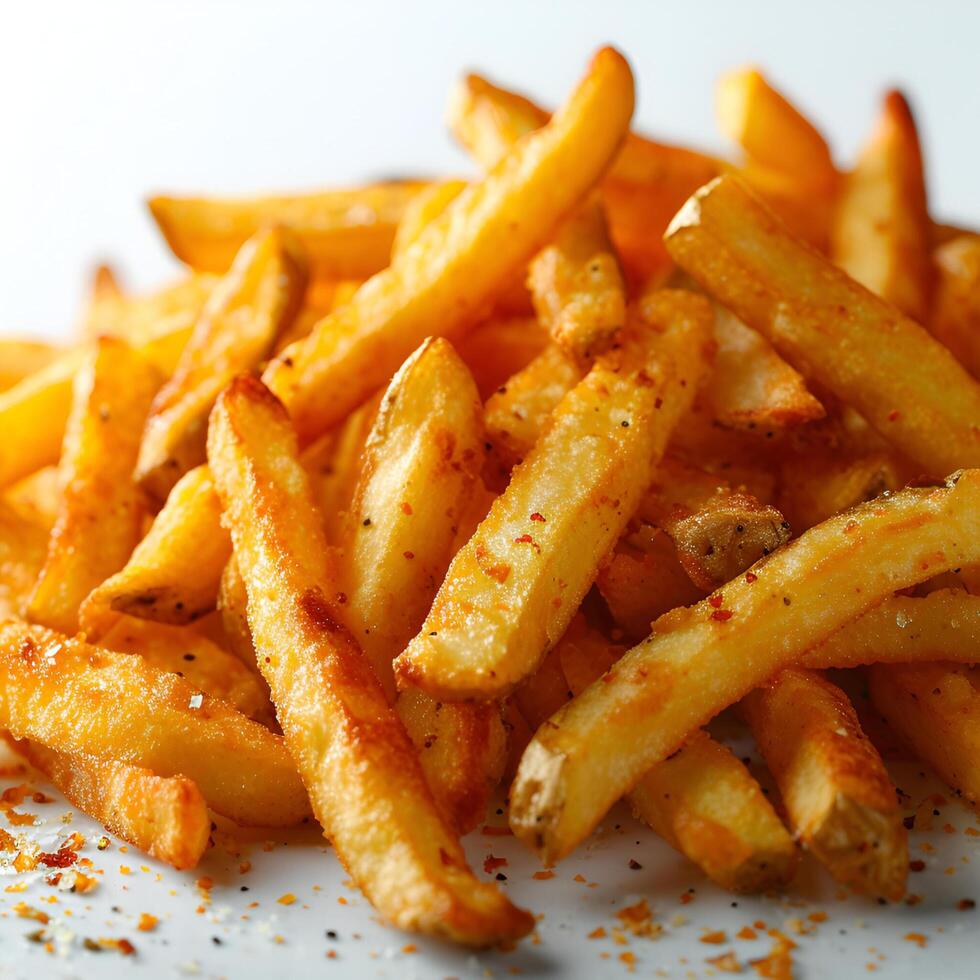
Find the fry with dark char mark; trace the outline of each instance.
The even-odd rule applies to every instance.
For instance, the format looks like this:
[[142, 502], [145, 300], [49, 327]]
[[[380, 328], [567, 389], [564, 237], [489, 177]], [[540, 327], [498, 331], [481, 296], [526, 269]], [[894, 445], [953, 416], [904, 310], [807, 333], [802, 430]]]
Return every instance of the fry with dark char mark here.
[[397, 926], [479, 947], [519, 937], [531, 930], [534, 919], [512, 905], [495, 887], [477, 880], [467, 866], [461, 846], [445, 825], [426, 784], [415, 750], [358, 645], [339, 621], [335, 570], [329, 567], [328, 551], [307, 476], [299, 461], [296, 437], [282, 406], [260, 382], [241, 377], [219, 398], [211, 419], [207, 452], [248, 594], [248, 617], [260, 667], [270, 686], [279, 721], [313, 803], [314, 810], [339, 857], [378, 910]]

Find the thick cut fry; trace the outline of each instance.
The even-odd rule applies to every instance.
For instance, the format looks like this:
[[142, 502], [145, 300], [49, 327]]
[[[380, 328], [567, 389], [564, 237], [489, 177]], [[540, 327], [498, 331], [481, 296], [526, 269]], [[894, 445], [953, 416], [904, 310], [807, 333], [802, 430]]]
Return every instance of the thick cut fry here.
[[736, 315], [769, 338], [777, 349], [808, 378], [812, 377], [858, 411], [884, 437], [937, 476], [980, 461], [980, 383], [971, 378], [946, 349], [913, 322], [786, 233], [777, 220], [735, 179], [723, 176], [698, 192], [677, 214], [664, 241], [675, 261]]
[[[693, 733], [679, 750], [649, 771], [626, 797], [634, 813], [723, 888], [738, 892], [759, 892], [784, 885], [794, 873], [798, 855], [791, 838], [754, 778], [734, 755], [703, 731]], [[578, 694], [613, 665], [623, 651], [593, 631], [571, 629], [556, 648], [567, 687]]]
[[195, 868], [207, 848], [211, 829], [211, 820], [204, 797], [193, 781], [183, 776], [162, 777], [145, 768], [121, 762], [84, 755], [69, 755], [23, 740], [15, 740], [5, 736], [13, 749], [26, 758], [31, 765], [45, 774], [70, 802], [116, 835], [154, 858], [181, 870]]
[[59, 470], [63, 498], [51, 536], [46, 561], [28, 605], [29, 620], [72, 635], [79, 627], [79, 606], [93, 588], [124, 566], [140, 537], [144, 515], [143, 498], [132, 477], [144, 421], [161, 379], [159, 373], [145, 358], [122, 341], [103, 337], [75, 379], [72, 405]]
[[240, 660], [205, 637], [186, 627], [172, 626], [124, 616], [100, 638], [100, 645], [112, 651], [139, 655], [155, 669], [180, 675], [195, 689], [225, 701], [247, 717], [268, 724], [274, 717], [267, 690], [254, 670], [247, 667]]
[[389, 379], [397, 367], [434, 329], [449, 337], [472, 327], [494, 291], [524, 264], [600, 177], [624, 137], [633, 108], [633, 80], [625, 60], [611, 48], [597, 53], [584, 80], [550, 124], [515, 147], [483, 180], [465, 189], [390, 267], [367, 282], [349, 304], [317, 325], [307, 340], [287, 349], [269, 366], [264, 377], [271, 389], [284, 401], [304, 441], [327, 429]]
[[482, 400], [486, 400], [511, 377], [529, 365], [549, 345], [549, 335], [532, 316], [498, 316], [491, 319], [475, 329], [457, 344], [457, 350], [473, 375]]
[[528, 281], [538, 318], [548, 329], [556, 343], [569, 355], [586, 366], [609, 346], [625, 323], [626, 311], [625, 287], [617, 256], [610, 240], [601, 201], [593, 196], [565, 221], [558, 231], [553, 242], [538, 253], [529, 265]]
[[240, 824], [258, 826], [291, 826], [309, 814], [308, 800], [282, 739], [217, 699], [198, 692], [182, 678], [153, 668], [139, 657], [105, 650], [38, 626], [10, 620], [0, 625], [0, 726], [17, 738], [26, 738], [67, 754], [85, 754], [148, 768], [161, 776], [185, 775], [197, 784], [210, 807]]
[[612, 803], [629, 790], [646, 770], [672, 753], [689, 733], [783, 668], [797, 664], [807, 650], [890, 593], [978, 559], [980, 548], [980, 470], [965, 471], [942, 488], [913, 489], [858, 507], [805, 533], [699, 604], [661, 617], [651, 636], [624, 656], [608, 675], [579, 695], [540, 729], [524, 755], [511, 795], [511, 826], [548, 863], [560, 859], [586, 837]]
[[0, 621], [9, 617], [24, 617], [27, 600], [43, 566], [47, 552], [48, 534], [43, 525], [31, 519], [0, 499]]
[[377, 909], [396, 925], [478, 946], [516, 938], [530, 931], [534, 921], [490, 885], [477, 881], [466, 865], [462, 848], [446, 827], [428, 789], [412, 745], [354, 639], [338, 622], [332, 584], [335, 580], [307, 476], [299, 462], [295, 435], [281, 406], [260, 383], [241, 377], [218, 400], [209, 429], [209, 458], [248, 592], [248, 615], [260, 667], [270, 685], [279, 720], [313, 803], [314, 810], [342, 861]]
[[932, 275], [931, 247], [932, 229], [928, 213], [922, 156], [914, 119], [905, 98], [897, 91], [887, 93], [876, 129], [853, 171], [844, 178], [832, 226], [831, 259], [854, 279], [919, 323], [927, 322]]
[[221, 576], [217, 604], [217, 608], [220, 615], [222, 631], [228, 647], [245, 664], [257, 668], [255, 651], [247, 618], [247, 591], [236, 562], [232, 554]]
[[154, 196], [149, 202], [150, 210], [173, 253], [195, 269], [222, 274], [229, 269], [240, 246], [260, 229], [273, 223], [288, 227], [298, 236], [309, 258], [311, 275], [323, 279], [364, 279], [387, 266], [395, 231], [409, 202], [428, 185], [423, 182], [405, 181], [299, 195], [229, 199]]
[[980, 677], [976, 668], [940, 663], [902, 665], [892, 664], [871, 667], [868, 674], [872, 703], [894, 732], [913, 749], [916, 755], [935, 769], [939, 776], [973, 805], [980, 803], [980, 696], [977, 687]]
[[897, 901], [903, 896], [908, 872], [908, 843], [896, 792], [880, 756], [862, 730], [856, 712], [844, 692], [813, 671], [787, 670], [742, 700], [742, 710], [766, 763], [775, 778], [793, 833], [839, 881], [857, 891]]
[[935, 251], [934, 256], [937, 279], [933, 307], [929, 323], [930, 330], [936, 338], [948, 348], [974, 377], [980, 379], [980, 235], [964, 235], [945, 243]]
[[161, 503], [182, 475], [205, 460], [207, 417], [219, 392], [239, 373], [257, 369], [271, 350], [280, 332], [290, 324], [302, 300], [306, 277], [305, 258], [298, 243], [283, 228], [262, 229], [244, 244], [225, 277], [210, 295], [172, 376], [155, 397], [142, 439], [135, 479]]
[[23, 379], [45, 368], [59, 357], [63, 353], [57, 348], [44, 342], [12, 339], [0, 339], [0, 391], [6, 390]]
[[805, 182], [814, 184], [833, 183], [837, 175], [827, 143], [812, 123], [807, 119], [754, 68], [743, 68], [726, 74], [718, 81], [716, 106], [719, 124], [724, 134], [741, 146], [751, 161]]
[[648, 297], [633, 326], [634, 334], [602, 359], [556, 408], [551, 424], [467, 545], [457, 554], [421, 631], [394, 664], [398, 682], [450, 700], [502, 696], [535, 670], [546, 652], [561, 636], [595, 578], [599, 566], [634, 511], [678, 418], [689, 408], [707, 365], [711, 310], [705, 299], [683, 291], [665, 291]]
[[107, 613], [122, 613], [171, 624], [186, 624], [214, 609], [221, 575], [231, 553], [230, 536], [220, 527], [220, 508], [207, 467], [198, 467], [182, 478], [173, 490], [142, 541], [137, 545], [125, 567], [96, 588], [83, 603], [80, 618], [83, 628], [93, 636], [98, 634], [101, 618]]
[[555, 343], [546, 347], [537, 357], [503, 383], [488, 400], [486, 406], [486, 422], [488, 439], [492, 446], [494, 457], [504, 469], [509, 469], [519, 463], [530, 452], [554, 410], [569, 391], [581, 380], [582, 371]]
[[427, 225], [444, 212], [451, 202], [455, 200], [468, 186], [467, 182], [462, 180], [447, 180], [431, 184], [422, 190], [407, 203], [397, 228], [391, 250], [392, 261], [396, 259], [407, 250], [420, 236]]

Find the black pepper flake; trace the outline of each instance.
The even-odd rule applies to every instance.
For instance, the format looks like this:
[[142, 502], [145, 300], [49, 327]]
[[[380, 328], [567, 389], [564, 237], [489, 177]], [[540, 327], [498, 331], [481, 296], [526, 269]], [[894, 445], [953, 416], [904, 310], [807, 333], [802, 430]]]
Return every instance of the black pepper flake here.
[[243, 892], [248, 892], [249, 890], [249, 886], [245, 885], [241, 885], [243, 886], [240, 886], [240, 891]]
[[642, 869], [642, 865], [634, 859], [630, 859], [628, 867], [632, 870], [638, 870]]
[[362, 526], [366, 527], [371, 525], [371, 523], [372, 523], [370, 518], [365, 518], [362, 522]]
[[505, 881], [507, 880], [507, 876], [505, 874], [501, 873], [497, 873], [496, 876], [496, 880], [501, 881]]
[[906, 830], [914, 830], [915, 819], [914, 815], [903, 818], [903, 824]]
[[194, 661], [196, 658], [194, 654], [189, 652], [183, 654], [183, 660], [188, 661]]
[[325, 934], [327, 939], [334, 940], [338, 940], [338, 933], [332, 929], [328, 929]]
[[624, 428], [628, 428], [630, 424], [628, 420], [623, 420], [620, 425]]
[[790, 597], [786, 596], [784, 596], [782, 600], [784, 605], [787, 606], [791, 605], [791, 601]]
[[963, 911], [972, 910], [976, 908], [976, 901], [969, 898], [963, 898], [957, 904], [958, 910]]
[[220, 937], [216, 936], [212, 936], [211, 939], [212, 943], [216, 946], [222, 945], [222, 941]]

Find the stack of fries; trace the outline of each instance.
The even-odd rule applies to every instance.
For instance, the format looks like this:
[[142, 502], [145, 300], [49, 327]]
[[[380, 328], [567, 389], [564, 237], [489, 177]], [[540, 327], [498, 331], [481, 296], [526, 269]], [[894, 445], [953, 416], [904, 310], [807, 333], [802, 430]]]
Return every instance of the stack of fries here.
[[[555, 115], [478, 77], [466, 77], [451, 100], [450, 127], [484, 172], [478, 179], [392, 183], [290, 197], [237, 200], [154, 198], [149, 207], [188, 275], [151, 296], [127, 295], [108, 268], [98, 271], [79, 339], [68, 348], [0, 341], [0, 729], [70, 800], [124, 839], [178, 868], [192, 868], [208, 845], [209, 809], [243, 825], [288, 826], [314, 816], [368, 899], [394, 925], [480, 947], [525, 936], [535, 920], [468, 868], [459, 839], [482, 821], [494, 786], [510, 777], [510, 827], [548, 865], [570, 854], [619, 799], [722, 887], [749, 893], [787, 885], [803, 847], [854, 890], [894, 900], [905, 891], [909, 847], [891, 779], [846, 694], [823, 675], [827, 668], [865, 668], [874, 706], [910, 747], [971, 802], [980, 797], [980, 698], [972, 666], [980, 650], [980, 236], [930, 220], [916, 128], [904, 98], [892, 92], [854, 169], [839, 171], [819, 131], [755, 70], [733, 72], [719, 83], [720, 125], [742, 151], [733, 163], [631, 134], [633, 75], [618, 52], [603, 48]], [[750, 728], [782, 796], [778, 814], [745, 766], [702, 726], [733, 705]]]

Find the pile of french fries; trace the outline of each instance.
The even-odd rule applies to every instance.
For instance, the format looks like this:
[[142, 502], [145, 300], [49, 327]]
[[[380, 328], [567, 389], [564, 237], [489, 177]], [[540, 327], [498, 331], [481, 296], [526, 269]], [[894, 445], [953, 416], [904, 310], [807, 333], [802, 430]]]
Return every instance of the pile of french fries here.
[[[240, 199], [154, 198], [149, 208], [187, 275], [153, 295], [127, 295], [110, 269], [99, 269], [77, 341], [65, 348], [0, 341], [0, 724], [12, 745], [80, 807], [124, 839], [178, 868], [192, 868], [208, 846], [209, 809], [239, 824], [284, 827], [315, 817], [365, 895], [393, 925], [481, 947], [529, 933], [535, 920], [468, 867], [459, 838], [483, 821], [491, 792], [508, 778], [510, 827], [548, 865], [572, 852], [619, 799], [723, 888], [752, 893], [786, 886], [805, 848], [842, 884], [891, 900], [904, 893], [909, 849], [894, 786], [849, 697], [824, 674], [828, 668], [866, 668], [871, 701], [899, 737], [971, 802], [980, 798], [980, 695], [971, 664], [980, 657], [980, 236], [930, 219], [916, 127], [904, 98], [892, 92], [854, 169], [839, 171], [819, 131], [754, 69], [734, 72], [719, 82], [718, 117], [739, 158], [725, 161], [632, 134], [633, 76], [621, 54], [605, 48], [556, 114], [474, 76], [463, 79], [450, 104], [450, 128], [483, 171], [477, 179], [401, 182], [287, 197]], [[747, 723], [780, 792], [778, 811], [740, 760], [703, 727], [730, 707]]]

